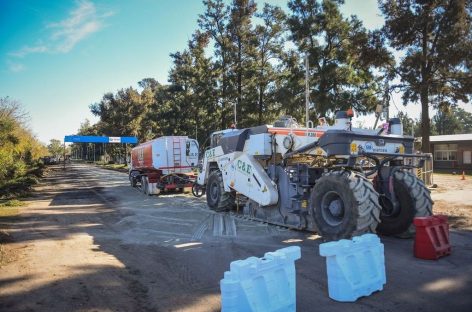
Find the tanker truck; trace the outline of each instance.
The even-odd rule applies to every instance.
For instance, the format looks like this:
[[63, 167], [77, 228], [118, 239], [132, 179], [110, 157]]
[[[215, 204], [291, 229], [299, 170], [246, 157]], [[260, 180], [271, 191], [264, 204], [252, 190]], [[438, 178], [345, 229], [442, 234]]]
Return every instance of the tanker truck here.
[[132, 187], [137, 187], [147, 195], [159, 195], [162, 191], [175, 190], [182, 190], [187, 187], [192, 187], [196, 177], [193, 173], [193, 168], [197, 166], [199, 155], [199, 146], [197, 141], [186, 136], [163, 136], [139, 145], [131, 150], [131, 158], [129, 166], [129, 180]]

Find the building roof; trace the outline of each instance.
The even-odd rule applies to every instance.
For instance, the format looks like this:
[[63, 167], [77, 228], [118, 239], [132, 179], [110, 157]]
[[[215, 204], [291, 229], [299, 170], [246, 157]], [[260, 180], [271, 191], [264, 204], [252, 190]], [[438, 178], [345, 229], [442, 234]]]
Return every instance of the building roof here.
[[430, 136], [430, 141], [431, 143], [438, 142], [457, 141], [472, 141], [472, 133], [467, 133], [469, 134], [464, 134], [446, 135], [442, 135]]

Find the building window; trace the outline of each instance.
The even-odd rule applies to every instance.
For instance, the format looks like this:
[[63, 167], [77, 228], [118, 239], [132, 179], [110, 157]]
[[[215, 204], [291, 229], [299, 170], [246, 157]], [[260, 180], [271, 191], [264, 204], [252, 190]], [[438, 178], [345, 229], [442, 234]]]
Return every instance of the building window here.
[[434, 160], [441, 161], [455, 161], [457, 158], [457, 144], [438, 144], [434, 146]]
[[471, 164], [472, 162], [472, 151], [463, 151], [463, 164]]

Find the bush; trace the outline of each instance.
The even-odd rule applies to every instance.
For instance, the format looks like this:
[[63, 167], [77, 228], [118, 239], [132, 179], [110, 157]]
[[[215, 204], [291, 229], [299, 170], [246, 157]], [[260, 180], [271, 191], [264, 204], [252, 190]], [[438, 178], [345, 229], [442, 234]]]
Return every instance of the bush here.
[[4, 202], [0, 202], [0, 207], [17, 207], [25, 205], [20, 201], [15, 199], [11, 199], [13, 200], [8, 200]]

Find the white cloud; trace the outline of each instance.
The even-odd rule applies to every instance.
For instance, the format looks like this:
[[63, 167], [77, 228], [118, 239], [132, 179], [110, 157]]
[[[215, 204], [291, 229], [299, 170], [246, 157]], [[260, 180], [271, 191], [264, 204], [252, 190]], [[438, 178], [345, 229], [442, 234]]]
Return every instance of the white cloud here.
[[19, 50], [9, 53], [10, 56], [21, 58], [33, 53], [66, 53], [70, 51], [81, 41], [103, 28], [105, 19], [113, 15], [113, 12], [98, 13], [94, 3], [87, 0], [76, 1], [76, 7], [70, 11], [68, 17], [58, 22], [54, 22], [50, 23], [46, 26], [46, 30], [49, 30], [49, 35], [43, 43], [32, 46], [26, 45]]
[[97, 32], [102, 26], [101, 22], [95, 21], [91, 21], [73, 29], [59, 32], [55, 34], [55, 37], [59, 39], [56, 49], [59, 52], [66, 53], [70, 51], [75, 45], [93, 33]]
[[94, 4], [89, 1], [79, 1], [77, 7], [69, 13], [69, 17], [59, 22], [49, 24], [48, 27], [54, 30], [51, 36], [51, 40], [56, 42], [55, 49], [57, 52], [66, 53], [70, 51], [78, 43], [92, 34], [100, 30], [103, 26], [104, 19], [113, 15], [113, 12], [109, 12], [99, 15], [97, 14], [97, 10]]
[[7, 61], [8, 70], [11, 72], [16, 73], [24, 71], [26, 68], [23, 64], [9, 61]]
[[38, 45], [36, 46], [23, 46], [20, 50], [13, 52], [9, 53], [9, 55], [21, 58], [29, 54], [36, 53], [43, 53], [48, 51], [48, 48], [44, 45]]
[[68, 29], [73, 29], [73, 28], [81, 25], [85, 21], [96, 16], [96, 10], [95, 5], [91, 2], [83, 0], [76, 3], [79, 5], [76, 9], [72, 10], [69, 14], [69, 18], [56, 23], [49, 23], [48, 27]]

